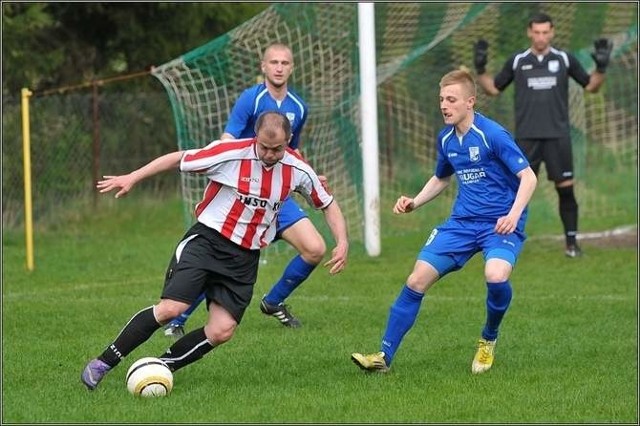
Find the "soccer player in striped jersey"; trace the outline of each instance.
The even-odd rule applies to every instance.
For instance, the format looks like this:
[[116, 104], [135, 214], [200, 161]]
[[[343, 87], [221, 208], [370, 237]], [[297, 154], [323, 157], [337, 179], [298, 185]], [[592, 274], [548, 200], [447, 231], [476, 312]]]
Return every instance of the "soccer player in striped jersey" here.
[[527, 33], [532, 45], [524, 51], [513, 54], [505, 63], [501, 71], [493, 79], [486, 71], [488, 42], [480, 39], [474, 46], [474, 63], [478, 76], [478, 83], [489, 96], [498, 96], [513, 81], [515, 92], [515, 139], [527, 156], [537, 176], [542, 161], [546, 166], [548, 180], [553, 181], [558, 195], [558, 207], [565, 234], [565, 255], [570, 258], [581, 257], [582, 251], [577, 243], [578, 223], [578, 205], [574, 192], [574, 177], [569, 112], [569, 82], [572, 77], [586, 92], [596, 93], [603, 83], [612, 48], [612, 41], [605, 39], [595, 40], [592, 56], [597, 68], [589, 75], [575, 56], [551, 45], [554, 35], [554, 25], [551, 17], [543, 12], [533, 16], [528, 23]]
[[[234, 105], [221, 139], [237, 139], [255, 136], [254, 124], [258, 116], [265, 111], [277, 111], [286, 115], [292, 125], [292, 136], [289, 147], [299, 153], [301, 132], [308, 115], [308, 107], [301, 97], [288, 86], [288, 80], [294, 69], [293, 53], [289, 47], [280, 43], [273, 43], [265, 49], [261, 63], [264, 81], [243, 91]], [[283, 274], [261, 300], [260, 308], [263, 313], [275, 317], [283, 326], [296, 328], [301, 326], [301, 322], [291, 312], [284, 302], [308, 277], [325, 256], [326, 248], [324, 240], [305, 212], [291, 196], [285, 202], [278, 215], [276, 239], [282, 239], [294, 247], [298, 253], [285, 268]], [[189, 317], [202, 300], [203, 295], [186, 311], [167, 325], [165, 335], [179, 338], [184, 332], [184, 326]], [[321, 174], [321, 180], [325, 180]]]
[[234, 141], [216, 141], [201, 149], [195, 149], [167, 154], [126, 175], [105, 177], [96, 184], [101, 193], [117, 190], [116, 198], [126, 195], [137, 182], [161, 172], [178, 168], [183, 172], [205, 174], [210, 181], [204, 191], [203, 199], [195, 208], [196, 223], [188, 230], [176, 247], [166, 272], [165, 281], [159, 302], [135, 313], [116, 337], [99, 356], [88, 363], [81, 375], [81, 380], [89, 390], [95, 389], [104, 376], [125, 357], [152, 336], [154, 332], [187, 309], [200, 294], [205, 293], [208, 309], [208, 320], [205, 326], [195, 329], [178, 340], [160, 357], [173, 372], [199, 359], [216, 347], [230, 340], [251, 300], [258, 269], [260, 250], [273, 241], [276, 234], [276, 219], [278, 212], [292, 191], [299, 191], [314, 208], [322, 210], [336, 243], [332, 256], [325, 264], [331, 274], [339, 273], [346, 265], [348, 250], [347, 229], [345, 220], [336, 200], [326, 190], [314, 170], [297, 154], [286, 146], [291, 138], [291, 123], [285, 115], [275, 112], [265, 112], [256, 121], [256, 137]]
[[[425, 293], [439, 280], [449, 273], [461, 269], [477, 252], [482, 252], [485, 261], [484, 276], [487, 291], [486, 302], [486, 320], [472, 364], [472, 373], [483, 373], [492, 367], [499, 326], [509, 306], [512, 296], [512, 290], [509, 278], [526, 238], [525, 229], [527, 206], [536, 187], [537, 179], [526, 158], [509, 133], [496, 122], [474, 111], [476, 88], [472, 75], [465, 70], [455, 70], [443, 76], [440, 82], [440, 106], [445, 126], [439, 133], [436, 140], [437, 160], [434, 174], [415, 197], [400, 196], [393, 209], [394, 214], [410, 213], [434, 199], [450, 185], [452, 175], [456, 177], [458, 192], [449, 218], [432, 231], [418, 255], [413, 270], [390, 309], [386, 330], [382, 338], [379, 352], [370, 354], [352, 353], [352, 361], [362, 369], [371, 372], [387, 372], [404, 337], [416, 320]], [[437, 344], [425, 347], [438, 348]]]

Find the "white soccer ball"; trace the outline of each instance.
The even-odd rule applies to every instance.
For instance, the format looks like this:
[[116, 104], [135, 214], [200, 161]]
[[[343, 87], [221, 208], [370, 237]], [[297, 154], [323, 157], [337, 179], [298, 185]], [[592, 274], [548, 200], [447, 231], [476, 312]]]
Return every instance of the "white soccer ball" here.
[[171, 371], [167, 365], [160, 359], [153, 357], [144, 357], [134, 362], [126, 373], [126, 383], [128, 391], [135, 396], [154, 397], [166, 396], [171, 392], [173, 385], [173, 376]]

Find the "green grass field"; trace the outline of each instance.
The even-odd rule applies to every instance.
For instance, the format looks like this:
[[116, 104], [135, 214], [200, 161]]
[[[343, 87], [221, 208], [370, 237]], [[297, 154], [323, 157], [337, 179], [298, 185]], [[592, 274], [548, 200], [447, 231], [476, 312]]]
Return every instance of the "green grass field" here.
[[[232, 341], [174, 375], [174, 392], [167, 398], [141, 399], [130, 396], [123, 381], [127, 368], [139, 357], [160, 355], [170, 342], [160, 331], [123, 361], [92, 393], [78, 381], [82, 367], [111, 341], [134, 312], [157, 301], [170, 254], [185, 229], [179, 200], [146, 201], [134, 195], [116, 202], [105, 202], [97, 214], [69, 218], [54, 230], [35, 233], [36, 269], [30, 273], [25, 270], [24, 234], [12, 230], [3, 233], [2, 326], [2, 423], [547, 423], [638, 423], [638, 303], [637, 248], [607, 248], [584, 244], [586, 255], [576, 260], [564, 259], [559, 241], [533, 239], [527, 243], [512, 278], [514, 297], [502, 327], [493, 369], [484, 375], [472, 376], [470, 365], [484, 320], [485, 287], [480, 256], [476, 256], [463, 270], [446, 277], [425, 297], [419, 317], [397, 353], [391, 372], [385, 376], [363, 374], [350, 360], [350, 352], [377, 352], [389, 309], [410, 270], [427, 231], [383, 239], [383, 255], [369, 259], [359, 245], [353, 245], [348, 269], [334, 278], [321, 268], [288, 300], [304, 327], [293, 331], [258, 312], [258, 300], [278, 276], [291, 251], [270, 252], [260, 271], [254, 299]], [[201, 325], [206, 315], [201, 306], [186, 326], [190, 329]]]

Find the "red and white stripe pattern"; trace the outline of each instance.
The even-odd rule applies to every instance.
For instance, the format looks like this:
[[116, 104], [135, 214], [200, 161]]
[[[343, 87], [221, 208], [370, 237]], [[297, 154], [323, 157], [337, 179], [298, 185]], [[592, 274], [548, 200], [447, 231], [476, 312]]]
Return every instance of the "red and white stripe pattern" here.
[[183, 155], [180, 166], [180, 171], [205, 174], [210, 180], [204, 192], [202, 200], [196, 205], [195, 212], [198, 221], [216, 230], [235, 243], [247, 249], [260, 249], [269, 244], [275, 236], [276, 228], [276, 215], [282, 203], [294, 190], [302, 194], [315, 209], [323, 209], [333, 201], [333, 196], [326, 191], [314, 171], [301, 157], [288, 148], [283, 159], [269, 168], [258, 158], [255, 138], [229, 141], [215, 141], [201, 149], [186, 150]]

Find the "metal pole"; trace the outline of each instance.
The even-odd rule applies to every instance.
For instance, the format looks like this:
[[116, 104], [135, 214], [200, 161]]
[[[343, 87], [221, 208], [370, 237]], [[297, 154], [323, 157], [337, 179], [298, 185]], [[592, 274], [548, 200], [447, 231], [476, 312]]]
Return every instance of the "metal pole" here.
[[93, 82], [92, 98], [93, 120], [93, 203], [94, 209], [97, 205], [98, 199], [98, 192], [95, 188], [97, 183], [100, 178], [99, 176], [100, 166], [100, 125], [99, 106], [98, 85], [98, 81]]
[[359, 50], [360, 66], [361, 108], [362, 148], [363, 170], [365, 233], [365, 246], [369, 256], [378, 256], [380, 252], [380, 219], [378, 137], [376, 57], [375, 38], [374, 3], [358, 3]]
[[29, 96], [33, 93], [24, 87], [21, 91], [22, 124], [23, 146], [23, 162], [24, 184], [25, 220], [26, 259], [26, 266], [29, 271], [34, 271], [34, 255], [33, 232], [33, 219], [32, 196], [31, 169], [30, 140]]

